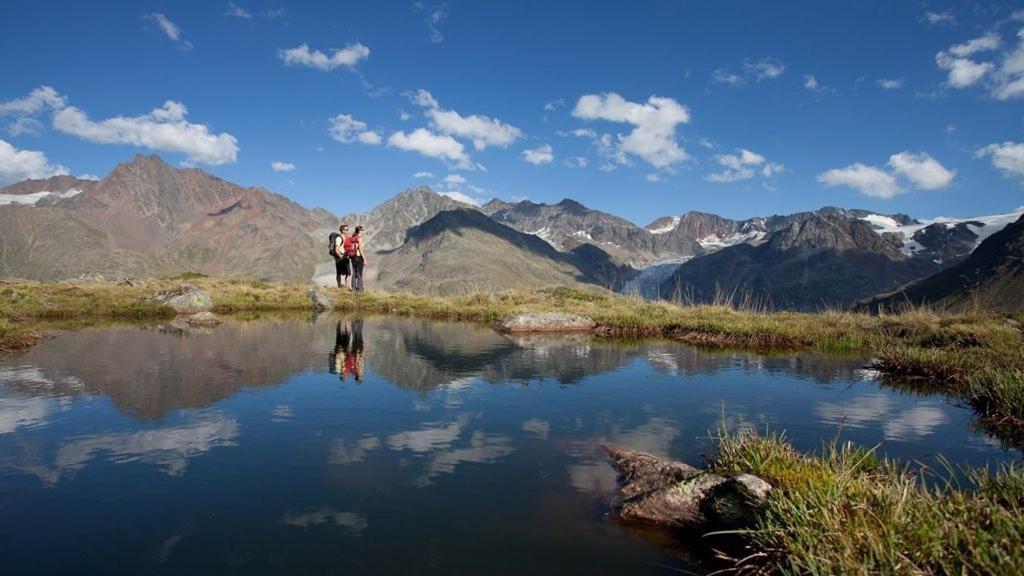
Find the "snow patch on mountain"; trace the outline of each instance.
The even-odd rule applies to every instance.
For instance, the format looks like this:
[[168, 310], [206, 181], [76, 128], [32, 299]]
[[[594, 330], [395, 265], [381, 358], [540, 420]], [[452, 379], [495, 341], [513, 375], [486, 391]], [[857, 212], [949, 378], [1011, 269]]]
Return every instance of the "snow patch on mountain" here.
[[678, 226], [681, 220], [680, 216], [674, 216], [669, 224], [658, 228], [649, 229], [648, 232], [652, 234], [664, 234], [675, 230]]
[[914, 239], [915, 234], [931, 225], [942, 224], [948, 228], [952, 228], [960, 224], [965, 224], [976, 236], [975, 247], [988, 237], [1020, 218], [1024, 211], [1018, 211], [1010, 213], [961, 219], [944, 217], [940, 217], [928, 220], [921, 220], [920, 224], [901, 225], [891, 217], [875, 214], [864, 216], [860, 219], [869, 222], [878, 234], [893, 233], [898, 234], [902, 239], [903, 243], [902, 252], [910, 257], [926, 248]]
[[71, 189], [63, 192], [43, 191], [25, 194], [0, 194], [0, 206], [13, 204], [34, 206], [42, 199], [50, 197], [61, 199], [69, 198], [81, 193], [81, 190], [75, 189]]
[[736, 233], [723, 237], [713, 234], [697, 240], [702, 248], [715, 250], [743, 243], [750, 243], [757, 242], [764, 238], [766, 233], [760, 230], [752, 230], [747, 232]]

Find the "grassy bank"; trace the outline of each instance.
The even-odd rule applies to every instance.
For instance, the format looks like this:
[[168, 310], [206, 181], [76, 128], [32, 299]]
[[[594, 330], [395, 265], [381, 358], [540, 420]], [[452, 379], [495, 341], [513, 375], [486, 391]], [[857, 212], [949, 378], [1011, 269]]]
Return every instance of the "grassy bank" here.
[[[359, 294], [325, 288], [339, 311], [411, 315], [431, 318], [495, 323], [521, 312], [558, 310], [580, 314], [596, 320], [602, 334], [626, 336], [660, 335], [699, 345], [773, 349], [816, 349], [824, 352], [869, 354], [877, 358], [877, 367], [885, 374], [899, 377], [894, 383], [904, 387], [945, 393], [974, 405], [988, 424], [1013, 434], [1024, 429], [1024, 336], [1020, 317], [978, 313], [953, 315], [918, 310], [888, 317], [835, 311], [819, 313], [765, 312], [720, 306], [682, 306], [666, 302], [648, 302], [597, 290], [554, 288], [542, 290], [440, 297], [378, 292]], [[217, 313], [312, 309], [307, 285], [265, 282], [261, 280], [190, 277], [148, 281], [131, 285], [92, 283], [42, 283], [14, 281], [0, 282], [0, 349], [12, 349], [33, 344], [40, 336], [32, 321], [77, 318], [169, 318], [174, 311], [146, 300], [149, 296], [189, 281], [210, 292]]]
[[1024, 574], [1024, 475], [1019, 467], [1004, 467], [994, 471], [977, 470], [961, 472], [955, 480], [925, 482], [927, 473], [877, 458], [872, 451], [847, 445], [830, 444], [814, 455], [799, 454], [779, 436], [738, 435], [722, 437], [712, 468], [722, 474], [754, 473], [776, 487], [748, 538], [753, 549], [750, 556], [735, 560], [738, 573], [829, 574]]

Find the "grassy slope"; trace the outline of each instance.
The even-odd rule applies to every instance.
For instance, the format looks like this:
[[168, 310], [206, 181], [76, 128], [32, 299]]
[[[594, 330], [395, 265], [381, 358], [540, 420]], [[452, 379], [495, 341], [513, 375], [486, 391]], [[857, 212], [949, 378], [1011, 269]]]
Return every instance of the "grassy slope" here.
[[837, 574], [1024, 574], [1024, 475], [1020, 467], [1006, 466], [992, 472], [985, 470], [966, 471], [960, 487], [953, 481], [927, 484], [923, 471], [913, 471], [895, 462], [879, 460], [872, 451], [848, 445], [827, 445], [817, 455], [798, 454], [782, 437], [744, 434], [722, 437], [712, 468], [722, 474], [754, 473], [776, 487], [749, 536], [753, 550], [749, 557], [736, 561], [738, 573]]

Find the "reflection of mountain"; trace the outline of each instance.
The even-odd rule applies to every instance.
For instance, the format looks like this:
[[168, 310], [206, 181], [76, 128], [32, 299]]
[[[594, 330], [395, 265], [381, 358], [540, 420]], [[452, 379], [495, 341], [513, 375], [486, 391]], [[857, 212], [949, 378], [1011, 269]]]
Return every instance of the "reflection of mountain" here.
[[117, 327], [62, 334], [17, 357], [16, 368], [3, 367], [5, 385], [27, 392], [65, 396], [86, 393], [107, 396], [120, 409], [141, 418], [161, 418], [172, 409], [202, 407], [230, 396], [242, 388], [277, 385], [291, 374], [314, 368], [322, 369], [323, 358], [310, 345], [315, 336], [327, 340], [330, 335], [299, 322], [262, 322], [227, 323], [206, 334], [176, 335], [153, 329]]
[[[337, 318], [329, 317], [312, 323], [284, 320], [228, 322], [209, 333], [179, 334], [144, 328], [119, 327], [63, 333], [0, 366], [0, 379], [7, 388], [38, 396], [65, 396], [93, 394], [109, 397], [116, 407], [139, 418], [161, 418], [174, 409], [205, 407], [248, 387], [276, 386], [293, 374], [309, 371], [326, 372], [344, 364], [346, 354], [336, 351]], [[564, 385], [577, 383], [587, 377], [616, 370], [633, 361], [647, 362], [659, 371], [683, 375], [710, 373], [726, 369], [797, 374], [824, 383], [840, 379], [857, 380], [858, 362], [813, 354], [762, 356], [744, 353], [703, 351], [670, 341], [625, 342], [579, 336], [536, 336], [509, 338], [482, 326], [392, 317], [376, 317], [344, 324], [361, 327], [362, 357], [368, 370], [400, 388], [426, 390], [457, 386], [474, 379], [492, 383], [552, 380]], [[0, 395], [0, 432], [33, 425], [45, 417], [49, 409], [25, 399]], [[290, 417], [285, 406], [273, 415], [279, 420]], [[353, 343], [361, 336], [352, 333]]]

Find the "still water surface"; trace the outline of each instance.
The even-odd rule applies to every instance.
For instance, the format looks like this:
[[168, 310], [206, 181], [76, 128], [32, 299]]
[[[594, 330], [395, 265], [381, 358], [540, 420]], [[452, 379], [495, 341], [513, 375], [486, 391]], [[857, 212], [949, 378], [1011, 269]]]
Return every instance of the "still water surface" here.
[[616, 476], [597, 446], [608, 443], [670, 456], [696, 465], [713, 449], [708, 433], [722, 424], [784, 431], [799, 449], [815, 449], [842, 428], [842, 439], [880, 447], [886, 455], [929, 462], [939, 452], [955, 463], [982, 465], [1020, 458], [972, 427], [970, 412], [936, 397], [907, 395], [880, 385], [863, 360], [803, 354], [771, 356], [703, 351], [666, 341], [620, 342], [574, 337], [509, 338], [477, 326], [395, 318], [325, 319], [231, 321], [207, 333], [152, 327], [111, 327], [62, 333], [25, 353], [0, 357], [0, 573], [246, 573], [335, 573], [668, 574], [697, 569], [618, 525], [608, 517]]

